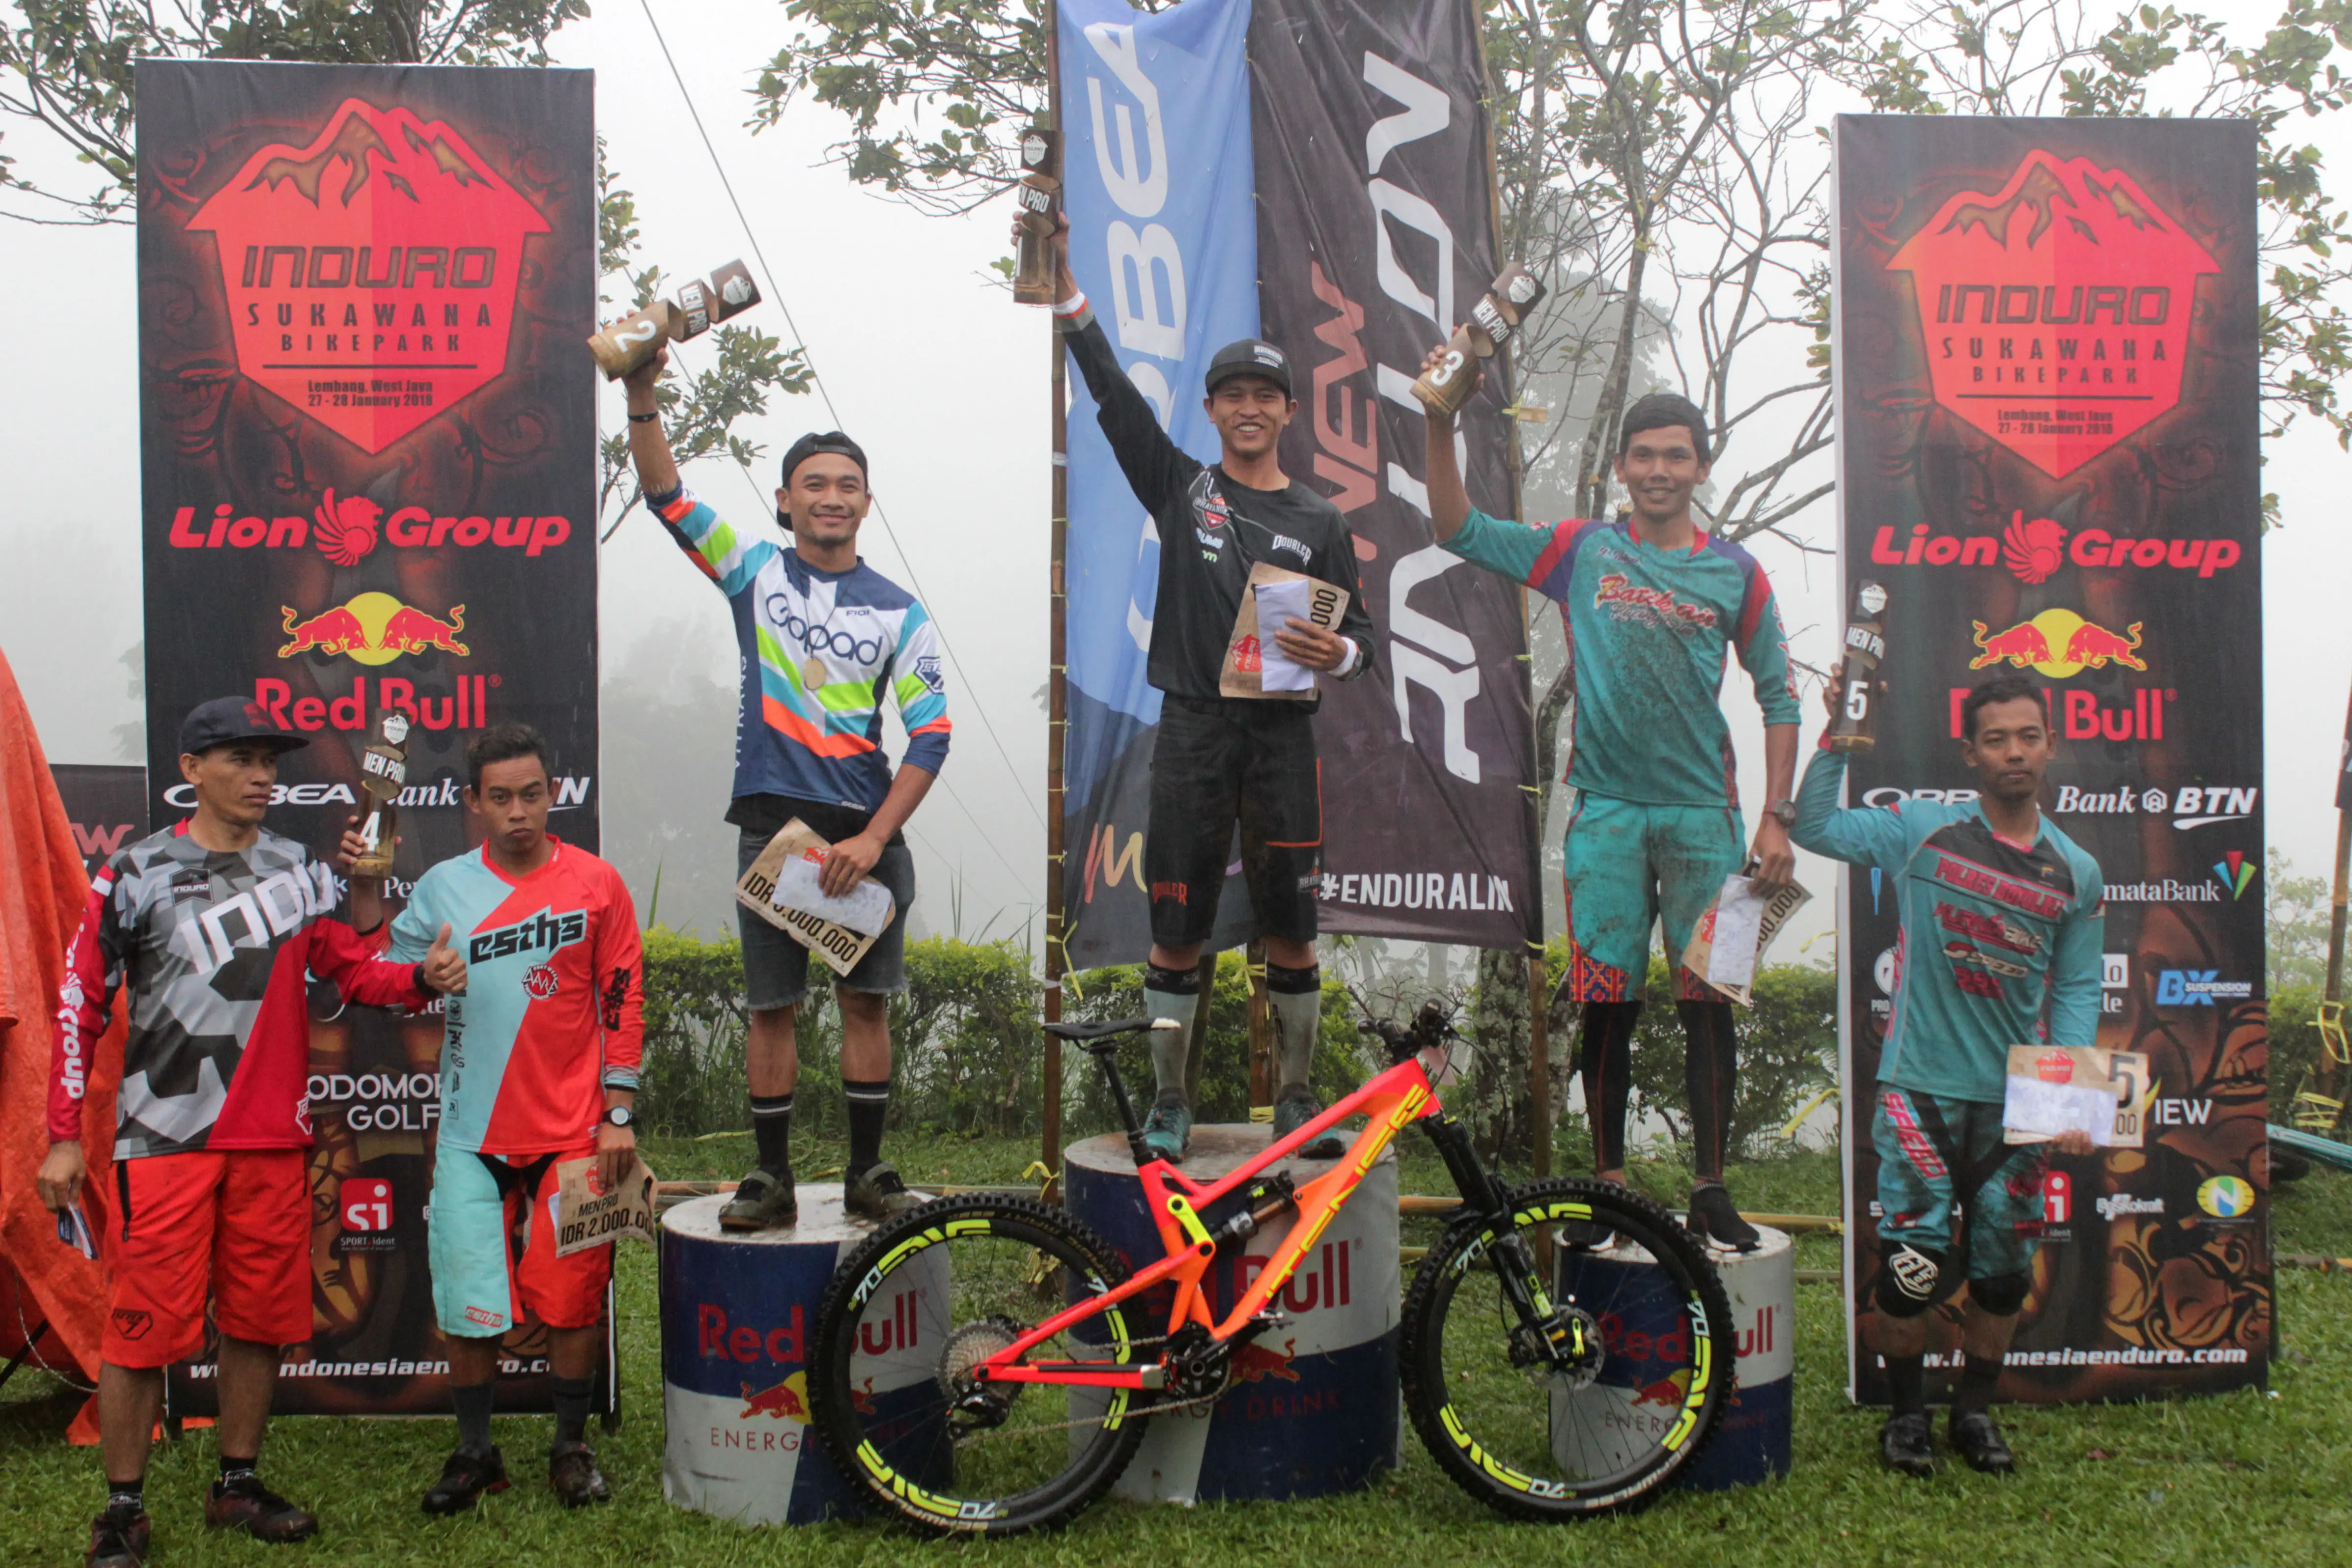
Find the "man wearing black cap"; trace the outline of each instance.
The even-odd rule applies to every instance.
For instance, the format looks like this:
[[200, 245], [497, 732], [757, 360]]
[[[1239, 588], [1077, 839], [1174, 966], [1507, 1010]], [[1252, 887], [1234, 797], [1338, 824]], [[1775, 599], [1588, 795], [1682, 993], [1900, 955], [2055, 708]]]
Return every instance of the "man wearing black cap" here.
[[[43, 1204], [62, 1216], [78, 1205], [84, 1182], [82, 1101], [116, 989], [131, 989], [116, 1116], [114, 1208], [100, 1226], [109, 1303], [97, 1402], [109, 1501], [92, 1526], [86, 1561], [99, 1568], [133, 1568], [146, 1557], [150, 1530], [142, 1493], [151, 1432], [162, 1411], [164, 1367], [203, 1349], [208, 1294], [218, 1331], [219, 1473], [204, 1505], [207, 1523], [280, 1542], [315, 1534], [317, 1519], [262, 1485], [256, 1469], [283, 1347], [311, 1336], [309, 1058], [306, 972], [332, 980], [348, 999], [373, 1005], [418, 1005], [465, 984], [446, 924], [421, 963], [393, 963], [331, 912], [340, 898], [335, 875], [303, 847], [261, 827], [283, 752], [308, 743], [275, 727], [260, 705], [232, 696], [197, 706], [181, 729], [179, 768], [196, 797], [194, 817], [115, 852], [93, 879], [60, 995], [47, 1116], [51, 1147], [36, 1178]], [[347, 870], [366, 844], [347, 830], [336, 863]]]
[[[1221, 437], [1219, 463], [1206, 467], [1177, 447], [1123, 370], [1068, 268], [1066, 217], [1055, 237], [1058, 282], [1055, 318], [1098, 409], [1098, 420], [1136, 496], [1151, 513], [1162, 545], [1147, 673], [1163, 694], [1144, 854], [1154, 936], [1145, 996], [1153, 1017], [1190, 1021], [1197, 1005], [1199, 950], [1212, 930], [1236, 819], [1240, 822], [1244, 870], [1267, 952], [1267, 984], [1277, 1036], [1276, 1138], [1294, 1132], [1318, 1110], [1306, 1081], [1320, 1022], [1321, 987], [1315, 950], [1323, 818], [1312, 720], [1318, 700], [1230, 699], [1220, 695], [1220, 668], [1255, 562], [1297, 571], [1346, 590], [1349, 606], [1337, 634], [1292, 616], [1273, 638], [1290, 660], [1344, 680], [1362, 675], [1374, 657], [1373, 626], [1362, 605], [1352, 542], [1338, 507], [1281, 470], [1277, 441], [1296, 409], [1288, 359], [1276, 346], [1251, 338], [1221, 348], [1206, 374], [1204, 405]], [[1151, 1035], [1158, 1090], [1144, 1137], [1157, 1154], [1181, 1160], [1190, 1137], [1191, 1111], [1183, 1091], [1185, 1030], [1172, 1026]], [[1309, 1152], [1337, 1154], [1337, 1142], [1323, 1139]]]
[[[853, 1214], [877, 1221], [917, 1202], [879, 1152], [892, 1072], [886, 1001], [905, 989], [904, 924], [915, 894], [913, 865], [901, 831], [942, 766], [950, 740], [938, 631], [919, 601], [858, 559], [856, 538], [872, 501], [864, 451], [840, 431], [803, 436], [784, 455], [776, 515], [791, 546], [740, 534], [685, 488], [659, 421], [658, 381], [666, 349], [625, 379], [632, 452], [646, 502], [691, 559], [730, 600], [742, 673], [730, 822], [739, 826], [739, 877], [776, 833], [795, 816], [832, 843], [819, 886], [838, 897], [869, 873], [889, 891], [896, 909], [890, 924], [834, 990], [843, 1020], [841, 1067], [849, 1128], [844, 1204]], [[758, 1162], [719, 1217], [729, 1229], [761, 1229], [794, 1224], [798, 1212], [789, 1156], [790, 1117], [798, 1072], [793, 1010], [807, 992], [808, 950], [753, 912], [739, 909], [748, 1006], [747, 1068]], [[895, 775], [880, 747], [884, 693], [898, 705], [909, 742]]]

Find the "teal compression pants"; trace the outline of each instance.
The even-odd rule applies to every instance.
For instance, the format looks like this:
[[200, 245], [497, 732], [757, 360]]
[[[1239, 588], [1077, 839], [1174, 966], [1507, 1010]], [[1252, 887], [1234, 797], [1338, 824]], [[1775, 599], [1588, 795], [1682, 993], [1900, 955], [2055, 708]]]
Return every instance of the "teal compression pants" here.
[[1612, 1002], [1639, 997], [1647, 973], [1652, 929], [1662, 920], [1678, 999], [1720, 1001], [1721, 995], [1682, 968], [1680, 962], [1695, 926], [1717, 896], [1726, 877], [1741, 871], [1748, 855], [1742, 822], [1738, 808], [1643, 805], [1584, 793], [1579, 796], [1565, 836], [1565, 875], [1570, 959], [1567, 994], [1573, 1000]]

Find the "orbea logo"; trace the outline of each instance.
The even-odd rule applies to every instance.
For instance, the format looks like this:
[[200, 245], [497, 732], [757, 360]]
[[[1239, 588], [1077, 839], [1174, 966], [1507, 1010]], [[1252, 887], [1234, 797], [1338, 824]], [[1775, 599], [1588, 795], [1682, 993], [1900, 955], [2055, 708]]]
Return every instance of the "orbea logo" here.
[[378, 452], [480, 388], [505, 370], [527, 236], [550, 232], [550, 224], [447, 124], [347, 99], [307, 146], [263, 146], [197, 210], [187, 228], [214, 234], [241, 374], [370, 454]]
[[2127, 174], [2037, 149], [2028, 154], [1998, 192], [1956, 191], [1886, 265], [1912, 275], [1936, 403], [2054, 478], [2062, 478], [2173, 409], [2179, 400], [2197, 279], [2220, 264]]

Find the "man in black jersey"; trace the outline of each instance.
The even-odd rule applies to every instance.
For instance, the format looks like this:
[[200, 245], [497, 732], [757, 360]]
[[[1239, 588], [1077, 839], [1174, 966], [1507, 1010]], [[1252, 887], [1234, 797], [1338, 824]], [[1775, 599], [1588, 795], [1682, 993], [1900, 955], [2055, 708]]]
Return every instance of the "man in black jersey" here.
[[[1345, 589], [1349, 603], [1337, 634], [1291, 617], [1273, 639], [1292, 661], [1345, 680], [1362, 675], [1374, 657], [1374, 630], [1362, 605], [1352, 542], [1338, 508], [1281, 470], [1276, 447], [1296, 408], [1287, 358], [1272, 344], [1246, 339], [1218, 351], [1206, 375], [1204, 405], [1221, 437], [1220, 462], [1208, 468], [1176, 447], [1123, 370], [1067, 266], [1068, 220], [1061, 218], [1054, 242], [1057, 268], [1055, 321], [1098, 408], [1098, 421], [1136, 496], [1151, 513], [1162, 546], [1147, 674], [1163, 694], [1144, 854], [1154, 936], [1145, 996], [1153, 1017], [1190, 1021], [1197, 1004], [1199, 949], [1211, 931], [1235, 823], [1240, 823], [1244, 875], [1267, 951], [1267, 984], [1277, 1036], [1276, 1138], [1296, 1131], [1318, 1111], [1307, 1082], [1320, 1017], [1320, 978], [1314, 948], [1323, 824], [1312, 717], [1318, 699], [1229, 699], [1219, 694], [1219, 672], [1254, 563], [1265, 561]], [[1185, 1031], [1176, 1026], [1151, 1034], [1157, 1092], [1144, 1136], [1155, 1153], [1181, 1160], [1188, 1142], [1192, 1114], [1183, 1092]], [[1309, 1152], [1336, 1155], [1337, 1141], [1323, 1140]]]

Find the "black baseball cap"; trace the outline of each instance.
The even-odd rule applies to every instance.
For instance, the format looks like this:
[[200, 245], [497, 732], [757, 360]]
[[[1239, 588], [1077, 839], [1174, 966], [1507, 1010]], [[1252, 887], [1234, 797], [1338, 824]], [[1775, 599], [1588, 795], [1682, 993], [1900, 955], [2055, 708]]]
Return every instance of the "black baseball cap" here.
[[1276, 345], [1255, 338], [1234, 341], [1217, 351], [1205, 374], [1205, 390], [1212, 395], [1225, 381], [1239, 375], [1254, 375], [1276, 384], [1287, 397], [1295, 396], [1287, 358]]
[[193, 709], [184, 718], [180, 731], [180, 752], [184, 754], [200, 754], [217, 746], [255, 740], [268, 741], [280, 752], [305, 748], [310, 743], [307, 738], [285, 731], [273, 722], [266, 707], [252, 699], [231, 696], [208, 700]]
[[[803, 463], [814, 455], [830, 454], [845, 456], [853, 460], [871, 484], [866, 458], [861, 447], [843, 432], [835, 430], [828, 432], [809, 432], [798, 438], [787, 451], [782, 461], [781, 484], [789, 490], [795, 469]], [[787, 531], [792, 531], [789, 514], [780, 506], [776, 513], [777, 524]]]

